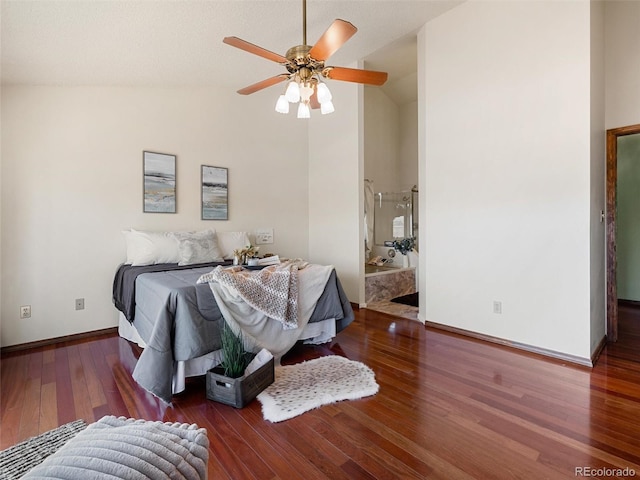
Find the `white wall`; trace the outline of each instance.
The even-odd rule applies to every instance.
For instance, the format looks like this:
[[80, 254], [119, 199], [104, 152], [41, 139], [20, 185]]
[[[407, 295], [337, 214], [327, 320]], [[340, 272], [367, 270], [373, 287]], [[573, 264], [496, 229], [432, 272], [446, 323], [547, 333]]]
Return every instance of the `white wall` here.
[[398, 191], [399, 185], [399, 171], [398, 167], [400, 122], [399, 108], [379, 87], [364, 87], [364, 176], [373, 182], [375, 192], [391, 192]]
[[[420, 172], [423, 203], [421, 221], [422, 249], [426, 320], [537, 347], [588, 360], [590, 356], [590, 280], [591, 176], [590, 7], [588, 2], [529, 2], [468, 2], [428, 23], [419, 37], [420, 62], [425, 62], [419, 74], [425, 109], [421, 110], [424, 167]], [[502, 315], [492, 313], [493, 301], [502, 301]]]
[[363, 195], [363, 128], [362, 124], [363, 96], [363, 87], [345, 82], [334, 82], [330, 85], [337, 111], [324, 117], [314, 110], [309, 127], [309, 257], [313, 262], [334, 265], [350, 301], [360, 304], [364, 303], [363, 261], [364, 249], [363, 214], [364, 210]]
[[591, 6], [591, 73], [590, 80], [591, 102], [591, 126], [590, 130], [591, 138], [591, 187], [590, 220], [591, 224], [590, 245], [591, 263], [590, 267], [591, 289], [591, 350], [592, 356], [606, 335], [606, 270], [605, 225], [601, 214], [605, 209], [605, 171], [606, 155], [605, 110], [605, 72], [604, 68], [605, 58], [605, 39], [604, 6], [601, 1], [592, 1]]
[[417, 128], [417, 101], [399, 105], [386, 95], [383, 90], [377, 87], [364, 87], [364, 150], [365, 154], [364, 167], [365, 177], [373, 181], [375, 192], [390, 192], [407, 191], [417, 184], [417, 171], [418, 167], [417, 154], [418, 147]]
[[399, 106], [399, 133], [398, 176], [398, 186], [399, 190], [410, 190], [413, 186], [418, 184], [418, 102], [414, 101]]
[[611, 129], [631, 125], [640, 124], [640, 55], [638, 55], [638, 45], [640, 45], [640, 2], [634, 1], [606, 1], [605, 6], [605, 39], [606, 53], [605, 57], [606, 77], [606, 128]]
[[[296, 119], [295, 115], [283, 116], [273, 111], [273, 92], [263, 92], [244, 98], [227, 89], [205, 88], [104, 88], [16, 87], [2, 86], [2, 204], [1, 217], [2, 307], [1, 346], [6, 346], [116, 326], [117, 313], [111, 302], [111, 283], [116, 269], [126, 256], [121, 230], [128, 228], [167, 230], [214, 228], [221, 231], [250, 230], [261, 227], [274, 227], [275, 243], [267, 249], [286, 256], [308, 257], [307, 124]], [[177, 154], [177, 214], [142, 214], [142, 150]], [[229, 221], [200, 221], [200, 165], [229, 167]], [[32, 319], [19, 320], [20, 305], [32, 305]], [[85, 311], [75, 311], [75, 298], [85, 298]]]

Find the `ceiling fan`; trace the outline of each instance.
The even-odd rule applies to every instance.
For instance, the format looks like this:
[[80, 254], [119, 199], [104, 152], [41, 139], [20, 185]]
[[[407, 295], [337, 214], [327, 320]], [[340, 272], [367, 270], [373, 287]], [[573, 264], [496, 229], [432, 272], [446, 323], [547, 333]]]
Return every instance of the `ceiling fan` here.
[[378, 86], [385, 83], [388, 75], [386, 72], [331, 66], [326, 66], [324, 62], [357, 32], [357, 28], [345, 20], [336, 19], [312, 47], [307, 45], [306, 24], [306, 0], [302, 0], [303, 20], [303, 38], [302, 45], [293, 46], [283, 56], [233, 36], [223, 38], [224, 43], [278, 63], [286, 68], [287, 73], [283, 73], [238, 90], [239, 94], [248, 95], [277, 84], [289, 80], [285, 93], [279, 97], [275, 110], [281, 113], [289, 113], [289, 103], [299, 103], [298, 118], [310, 118], [310, 108], [320, 108], [323, 114], [334, 112], [331, 95], [323, 78]]

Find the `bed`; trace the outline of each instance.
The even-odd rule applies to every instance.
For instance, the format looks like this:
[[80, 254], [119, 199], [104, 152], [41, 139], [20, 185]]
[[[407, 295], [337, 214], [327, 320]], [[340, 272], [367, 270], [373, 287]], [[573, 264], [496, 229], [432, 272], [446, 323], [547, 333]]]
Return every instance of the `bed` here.
[[[170, 404], [172, 395], [184, 389], [184, 376], [202, 375], [220, 361], [220, 329], [225, 320], [210, 285], [206, 283], [197, 284], [198, 279], [218, 266], [229, 266], [228, 260], [198, 264], [184, 265], [173, 263], [146, 265], [123, 264], [117, 269], [113, 284], [113, 303], [120, 312], [119, 331], [121, 336], [144, 347], [133, 371], [133, 377], [143, 388]], [[304, 329], [299, 335], [299, 339], [314, 343], [323, 343], [329, 340], [353, 321], [354, 313], [335, 272], [333, 268]]]

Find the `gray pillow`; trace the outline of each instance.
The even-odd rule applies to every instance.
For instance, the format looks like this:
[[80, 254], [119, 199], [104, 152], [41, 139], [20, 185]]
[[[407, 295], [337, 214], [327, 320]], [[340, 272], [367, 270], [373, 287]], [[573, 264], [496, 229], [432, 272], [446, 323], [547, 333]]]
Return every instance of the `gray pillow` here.
[[206, 230], [199, 232], [175, 232], [171, 234], [178, 241], [179, 265], [188, 265], [212, 262], [223, 262], [223, 256], [217, 241], [216, 233], [211, 230]]

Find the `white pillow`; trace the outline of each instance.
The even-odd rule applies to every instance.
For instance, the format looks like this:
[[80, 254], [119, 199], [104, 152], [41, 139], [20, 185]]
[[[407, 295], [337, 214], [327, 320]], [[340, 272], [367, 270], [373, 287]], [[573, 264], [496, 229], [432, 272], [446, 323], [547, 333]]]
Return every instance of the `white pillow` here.
[[180, 232], [176, 232], [171, 234], [178, 242], [179, 260], [178, 265], [188, 265], [213, 262], [223, 262], [222, 254], [219, 248], [215, 231], [209, 229], [204, 231], [192, 233]]
[[242, 249], [250, 245], [250, 240], [247, 232], [217, 232], [218, 244], [222, 253], [223, 258], [228, 259], [233, 259], [233, 252], [237, 249]]
[[132, 231], [122, 231], [125, 238], [127, 253], [127, 258], [125, 263], [136, 266], [153, 264], [153, 252], [151, 241], [146, 237]]
[[178, 241], [166, 232], [146, 232], [132, 229], [129, 231], [123, 231], [127, 247], [127, 258], [126, 263], [135, 266], [151, 265], [161, 263], [178, 263], [180, 259], [178, 248]]
[[152, 245], [152, 249], [153, 263], [157, 264], [162, 263], [176, 263], [179, 261], [178, 242], [169, 232], [143, 232], [132, 229], [132, 232], [141, 236], [148, 240]]

